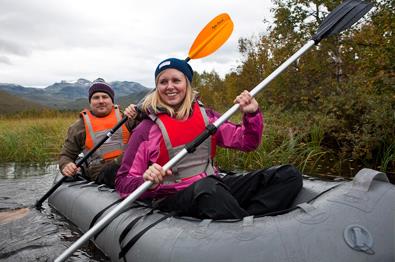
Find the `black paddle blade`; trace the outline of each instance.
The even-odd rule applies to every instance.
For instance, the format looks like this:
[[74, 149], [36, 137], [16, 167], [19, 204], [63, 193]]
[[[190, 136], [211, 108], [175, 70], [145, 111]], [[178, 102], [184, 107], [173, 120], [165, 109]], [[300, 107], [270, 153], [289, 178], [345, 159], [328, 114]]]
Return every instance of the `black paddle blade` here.
[[373, 6], [373, 4], [357, 0], [346, 0], [341, 4], [334, 9], [324, 20], [318, 29], [317, 33], [312, 37], [316, 45], [323, 39], [330, 36], [338, 33], [349, 27], [355, 23], [369, 11]]

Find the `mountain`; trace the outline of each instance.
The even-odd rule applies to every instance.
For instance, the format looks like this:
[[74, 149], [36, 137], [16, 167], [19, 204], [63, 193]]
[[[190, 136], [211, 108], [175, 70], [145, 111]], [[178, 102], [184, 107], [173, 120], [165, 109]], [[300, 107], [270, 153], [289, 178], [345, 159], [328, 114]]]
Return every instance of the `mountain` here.
[[7, 114], [19, 112], [24, 111], [39, 111], [47, 108], [43, 106], [43, 105], [28, 101], [16, 96], [15, 96], [3, 91], [0, 91], [0, 114]]
[[[49, 107], [57, 109], [72, 109], [79, 110], [88, 105], [88, 90], [92, 82], [81, 78], [74, 82], [61, 81], [61, 82], [53, 84], [45, 88], [36, 88], [28, 87], [12, 84], [4, 84], [0, 83], [0, 91], [4, 91], [11, 95], [17, 96], [23, 99], [30, 101]], [[150, 89], [136, 82], [124, 81], [115, 81], [108, 83], [113, 87], [115, 94], [115, 103], [119, 103], [122, 105], [126, 105], [131, 103], [135, 103], [148, 92]]]

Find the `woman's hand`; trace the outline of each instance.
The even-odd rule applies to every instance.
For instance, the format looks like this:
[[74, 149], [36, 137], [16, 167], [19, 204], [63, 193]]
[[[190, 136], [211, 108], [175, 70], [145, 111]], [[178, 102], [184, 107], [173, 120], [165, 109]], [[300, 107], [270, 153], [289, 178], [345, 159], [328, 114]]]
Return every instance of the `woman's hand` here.
[[152, 165], [145, 171], [143, 175], [143, 179], [146, 181], [151, 181], [154, 185], [150, 187], [152, 188], [156, 187], [158, 184], [162, 183], [164, 178], [166, 175], [170, 175], [172, 174], [171, 170], [168, 170], [165, 172], [162, 167], [158, 164], [155, 163]]
[[254, 113], [258, 110], [259, 106], [256, 100], [250, 94], [247, 90], [244, 90], [239, 96], [238, 95], [234, 101], [234, 103], [238, 103], [240, 106], [240, 110], [244, 113]]
[[136, 107], [136, 105], [132, 104], [131, 104], [125, 109], [124, 113], [127, 117], [132, 119], [136, 118], [136, 117], [138, 114]]
[[74, 176], [77, 172], [78, 170], [79, 172], [80, 168], [77, 168], [76, 164], [72, 162], [71, 162], [67, 164], [66, 164], [62, 170], [62, 174], [65, 176]]

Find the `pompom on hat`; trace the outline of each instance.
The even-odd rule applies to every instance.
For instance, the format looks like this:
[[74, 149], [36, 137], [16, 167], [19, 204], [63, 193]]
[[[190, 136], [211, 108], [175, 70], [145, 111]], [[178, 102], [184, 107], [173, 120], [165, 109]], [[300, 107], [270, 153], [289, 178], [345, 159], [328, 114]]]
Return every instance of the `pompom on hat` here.
[[184, 60], [182, 60], [175, 58], [168, 58], [159, 63], [155, 71], [155, 80], [159, 74], [163, 71], [167, 69], [172, 68], [177, 70], [181, 72], [187, 77], [190, 82], [192, 82], [193, 74], [193, 70], [191, 66]]
[[107, 93], [110, 97], [113, 103], [114, 103], [114, 91], [109, 84], [108, 84], [101, 78], [99, 78], [94, 81], [93, 82], [89, 89], [89, 103], [94, 93], [98, 92], [102, 92]]

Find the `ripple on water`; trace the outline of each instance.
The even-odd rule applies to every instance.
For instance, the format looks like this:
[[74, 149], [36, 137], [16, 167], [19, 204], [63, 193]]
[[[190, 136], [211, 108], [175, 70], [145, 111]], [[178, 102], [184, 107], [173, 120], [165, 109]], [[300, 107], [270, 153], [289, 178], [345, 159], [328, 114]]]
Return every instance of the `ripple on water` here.
[[[35, 202], [47, 192], [51, 186], [54, 176], [57, 174], [58, 170], [56, 165], [41, 166], [37, 165], [19, 165], [14, 163], [0, 164], [0, 261], [52, 261], [59, 255], [69, 246], [78, 239], [80, 235], [75, 227], [71, 225], [62, 217], [49, 207], [45, 201], [41, 212], [33, 208]], [[107, 261], [106, 257], [96, 248], [91, 244], [87, 244], [73, 254], [70, 261]]]

